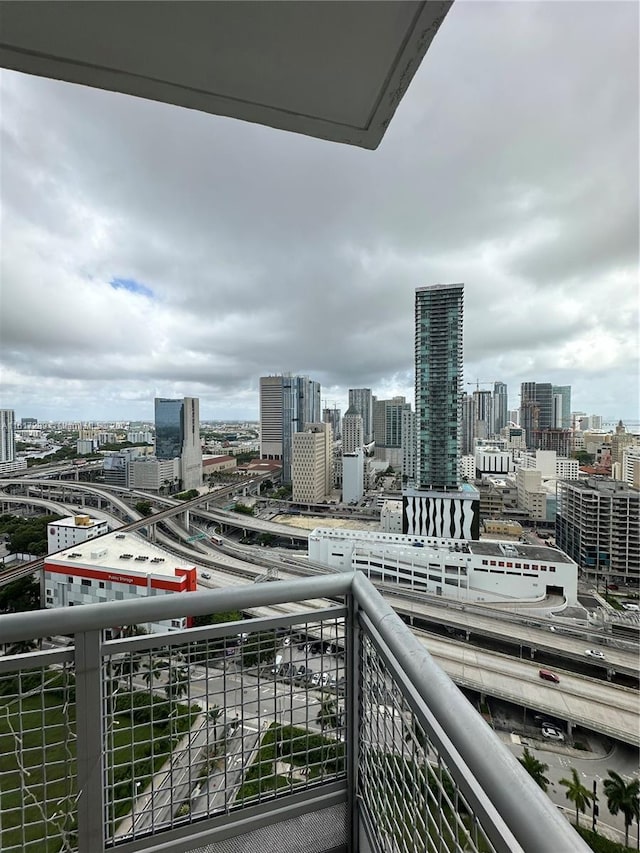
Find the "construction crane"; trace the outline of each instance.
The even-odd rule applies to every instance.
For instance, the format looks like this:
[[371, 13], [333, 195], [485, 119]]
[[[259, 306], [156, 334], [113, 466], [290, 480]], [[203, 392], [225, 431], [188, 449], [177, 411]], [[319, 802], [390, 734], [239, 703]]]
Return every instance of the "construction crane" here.
[[491, 385], [495, 384], [495, 381], [483, 380], [476, 379], [475, 383], [468, 381], [464, 384], [469, 385], [473, 385], [475, 384], [477, 392], [478, 390], [479, 392], [479, 387], [481, 384], [484, 385]]

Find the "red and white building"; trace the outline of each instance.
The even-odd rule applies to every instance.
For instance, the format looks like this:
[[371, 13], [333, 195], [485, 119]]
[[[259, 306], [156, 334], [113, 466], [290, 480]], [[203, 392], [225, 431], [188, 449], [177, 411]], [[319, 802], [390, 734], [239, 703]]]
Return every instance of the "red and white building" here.
[[[45, 558], [44, 571], [45, 608], [77, 606], [113, 601], [120, 601], [144, 597], [197, 591], [197, 567], [178, 564], [177, 558], [135, 534], [114, 532], [95, 541], [86, 540]], [[144, 628], [151, 632], [162, 632], [179, 630], [190, 626], [190, 618], [184, 618], [144, 624]], [[116, 629], [123, 626], [112, 626]]]

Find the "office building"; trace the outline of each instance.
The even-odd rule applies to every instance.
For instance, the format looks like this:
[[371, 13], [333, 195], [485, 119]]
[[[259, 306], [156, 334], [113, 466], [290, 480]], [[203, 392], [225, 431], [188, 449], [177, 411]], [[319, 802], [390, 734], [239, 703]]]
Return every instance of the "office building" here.
[[304, 428], [305, 424], [315, 424], [321, 422], [321, 391], [319, 383], [306, 377], [285, 374], [260, 377], [260, 410], [261, 432], [260, 447], [261, 459], [279, 461], [282, 465], [282, 484], [292, 484], [292, 466], [293, 436]]
[[553, 405], [553, 412], [552, 425], [554, 428], [567, 430], [572, 428], [571, 405], [571, 386], [560, 386], [552, 385]]
[[176, 458], [180, 459], [180, 475], [182, 490], [196, 489], [202, 485], [202, 455], [200, 439], [199, 414], [199, 399], [190, 397], [179, 399], [155, 398], [155, 454], [158, 460], [170, 460]]
[[493, 398], [493, 392], [477, 390], [473, 392], [475, 418], [474, 427], [474, 439], [487, 439], [493, 435], [494, 427]]
[[636, 585], [640, 579], [640, 492], [624, 482], [590, 476], [585, 480], [557, 482], [556, 544], [577, 562], [581, 569], [597, 579], [608, 579], [618, 578]]
[[128, 463], [128, 488], [169, 494], [178, 490], [181, 476], [179, 458], [167, 459], [159, 459], [153, 456], [145, 456], [137, 455]]
[[304, 425], [304, 430], [293, 434], [292, 475], [292, 501], [303, 503], [322, 503], [330, 497], [333, 483], [332, 461], [333, 457], [333, 441], [331, 425], [324, 423], [312, 423]]
[[20, 423], [21, 425], [21, 429], [31, 429], [37, 427], [38, 423], [38, 419], [30, 417], [22, 417]]
[[13, 410], [5, 409], [0, 409], [0, 463], [10, 463], [15, 461], [15, 414]]
[[640, 436], [627, 432], [621, 420], [617, 426], [614, 434], [611, 438], [611, 464], [622, 463], [624, 451], [628, 448], [632, 447], [640, 443]]
[[341, 410], [335, 407], [333, 408], [324, 408], [322, 414], [322, 422], [331, 424], [334, 441], [341, 439]]
[[461, 455], [464, 456], [471, 454], [474, 447], [474, 441], [476, 414], [476, 404], [472, 394], [463, 393], [461, 407]]
[[640, 489], [640, 443], [628, 447], [623, 451], [622, 458], [622, 462], [620, 466], [620, 479], [636, 489]]
[[525, 430], [528, 449], [535, 449], [539, 446], [534, 441], [534, 432], [539, 433], [553, 428], [553, 386], [549, 383], [523, 382], [521, 387], [520, 426]]
[[507, 425], [509, 420], [508, 413], [508, 389], [506, 384], [502, 382], [495, 382], [493, 393], [493, 434], [499, 435], [502, 429]]
[[379, 400], [374, 398], [373, 407], [374, 436], [375, 444], [375, 457], [384, 461], [395, 469], [401, 469], [403, 462], [402, 426], [404, 413], [411, 411], [411, 404], [406, 402], [406, 397], [398, 396], [387, 400]]
[[350, 406], [343, 419], [342, 426], [342, 453], [353, 453], [359, 448], [364, 448], [364, 428], [362, 415], [354, 406]]
[[417, 433], [417, 484], [420, 489], [458, 489], [458, 459], [460, 452], [461, 387], [463, 368], [463, 283], [421, 287], [416, 290], [415, 313], [415, 374]]
[[550, 429], [536, 430], [534, 428], [532, 439], [532, 448], [545, 451], [553, 451], [561, 456], [569, 456], [573, 448], [573, 434], [571, 430], [548, 428]]
[[109, 532], [109, 523], [105, 520], [98, 520], [86, 514], [79, 514], [48, 523], [47, 532], [47, 553], [51, 554], [64, 549], [78, 545], [90, 539], [98, 537]]
[[350, 453], [343, 453], [342, 458], [342, 501], [345, 503], [353, 503], [361, 500], [364, 493], [364, 465], [365, 463], [363, 449], [359, 448]]
[[353, 408], [362, 415], [365, 444], [369, 444], [374, 440], [373, 433], [373, 398], [371, 389], [367, 388], [362, 388], [358, 389], [349, 389], [349, 409]]

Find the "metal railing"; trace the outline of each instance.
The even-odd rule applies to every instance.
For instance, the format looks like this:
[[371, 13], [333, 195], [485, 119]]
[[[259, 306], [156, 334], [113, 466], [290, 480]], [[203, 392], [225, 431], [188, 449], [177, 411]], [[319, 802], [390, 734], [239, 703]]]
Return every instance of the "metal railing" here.
[[[0, 659], [0, 848], [4, 851], [196, 851], [287, 850], [458, 851], [579, 851], [587, 847], [365, 577], [356, 573], [79, 607], [1, 616], [0, 641], [11, 652]], [[121, 626], [214, 614], [233, 620], [162, 634], [138, 634]], [[29, 640], [73, 634], [73, 647], [25, 652]], [[325, 599], [326, 606], [286, 616], [277, 615], [277, 604]], [[243, 620], [244, 610], [272, 605], [274, 616]], [[133, 635], [106, 641], [104, 632], [117, 626]]]

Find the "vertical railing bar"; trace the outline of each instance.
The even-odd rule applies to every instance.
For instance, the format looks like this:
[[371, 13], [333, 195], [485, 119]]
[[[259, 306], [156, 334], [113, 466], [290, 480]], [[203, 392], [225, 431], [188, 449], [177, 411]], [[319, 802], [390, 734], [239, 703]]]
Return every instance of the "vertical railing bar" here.
[[354, 853], [359, 850], [359, 831], [358, 776], [360, 724], [360, 653], [358, 605], [354, 595], [349, 593], [347, 599], [348, 611], [345, 620], [345, 676], [346, 744], [347, 778], [350, 851]]
[[103, 752], [103, 728], [104, 718], [101, 645], [101, 630], [92, 630], [75, 635], [76, 703], [76, 733], [78, 801], [77, 806], [78, 832], [78, 849], [100, 853], [106, 848], [104, 834], [106, 817], [104, 796], [105, 784]]

